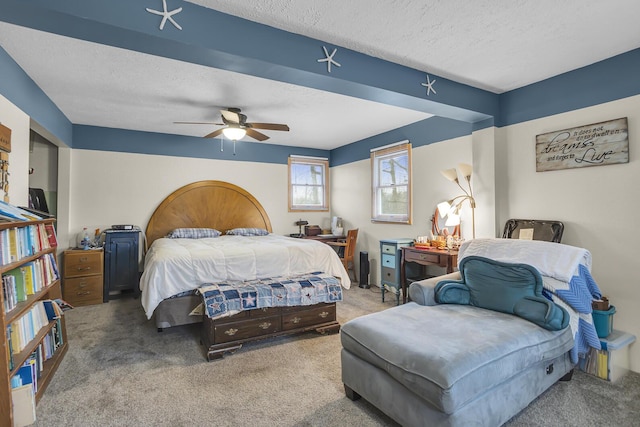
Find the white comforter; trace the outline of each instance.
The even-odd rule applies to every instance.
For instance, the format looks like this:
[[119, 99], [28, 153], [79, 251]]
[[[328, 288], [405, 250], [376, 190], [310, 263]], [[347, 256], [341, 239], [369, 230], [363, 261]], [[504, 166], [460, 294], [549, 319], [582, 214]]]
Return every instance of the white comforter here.
[[224, 280], [245, 280], [278, 276], [286, 276], [321, 271], [339, 278], [344, 288], [350, 288], [350, 279], [334, 249], [328, 245], [317, 241], [291, 238], [272, 234], [265, 236], [235, 236], [225, 235], [215, 238], [193, 239], [172, 239], [164, 238], [155, 240], [145, 258], [144, 270], [140, 283], [142, 303], [149, 320], [160, 301], [176, 294], [197, 288], [203, 284]]

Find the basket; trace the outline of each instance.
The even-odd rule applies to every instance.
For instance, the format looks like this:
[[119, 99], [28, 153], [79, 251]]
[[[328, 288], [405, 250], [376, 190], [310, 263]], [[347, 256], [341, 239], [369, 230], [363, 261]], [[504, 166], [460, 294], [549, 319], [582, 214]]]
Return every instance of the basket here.
[[592, 316], [593, 320], [596, 331], [599, 338], [606, 338], [612, 332], [613, 328], [613, 316], [615, 313], [615, 306], [610, 306], [609, 310], [604, 311], [598, 310], [592, 310]]

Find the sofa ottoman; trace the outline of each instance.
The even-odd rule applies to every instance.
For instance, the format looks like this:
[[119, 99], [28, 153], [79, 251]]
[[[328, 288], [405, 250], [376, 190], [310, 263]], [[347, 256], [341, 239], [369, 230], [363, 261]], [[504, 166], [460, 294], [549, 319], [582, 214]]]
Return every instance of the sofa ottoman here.
[[[423, 305], [412, 302], [407, 304], [358, 318], [346, 323], [341, 329], [342, 353], [342, 377], [347, 395], [353, 399], [361, 396], [403, 425], [495, 426], [504, 423], [573, 368], [568, 354], [574, 344], [570, 327], [559, 331], [549, 331], [517, 316], [466, 305]], [[436, 281], [423, 281], [418, 285], [428, 290], [435, 286]]]

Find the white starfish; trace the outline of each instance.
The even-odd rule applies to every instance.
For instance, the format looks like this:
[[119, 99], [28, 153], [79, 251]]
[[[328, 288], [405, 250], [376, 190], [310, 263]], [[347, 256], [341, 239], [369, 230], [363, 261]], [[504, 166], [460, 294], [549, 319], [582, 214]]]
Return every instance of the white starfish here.
[[167, 11], [167, 5], [166, 0], [162, 0], [163, 2], [163, 11], [159, 11], [148, 8], [145, 10], [149, 12], [156, 15], [163, 16], [159, 29], [162, 31], [167, 20], [169, 20], [177, 29], [182, 30], [182, 27], [173, 19], [173, 15], [174, 15], [182, 11], [182, 7], [176, 9], [171, 11]]
[[438, 94], [437, 93], [433, 87], [433, 85], [436, 81], [435, 78], [432, 82], [430, 79], [428, 73], [426, 77], [427, 81], [426, 83], [421, 83], [421, 85], [427, 88], [427, 95], [428, 97], [430, 93], [432, 90], [434, 94]]
[[329, 74], [331, 71], [331, 65], [333, 64], [337, 66], [338, 67], [342, 66], [332, 58], [336, 53], [338, 48], [334, 48], [331, 54], [329, 54], [325, 46], [323, 46], [324, 53], [326, 57], [322, 59], [318, 59], [317, 62], [327, 62], [328, 70]]

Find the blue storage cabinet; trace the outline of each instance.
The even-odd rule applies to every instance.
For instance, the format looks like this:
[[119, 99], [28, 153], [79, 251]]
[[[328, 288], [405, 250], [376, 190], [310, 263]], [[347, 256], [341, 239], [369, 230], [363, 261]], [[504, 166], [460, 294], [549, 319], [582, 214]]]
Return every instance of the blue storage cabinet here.
[[104, 259], [104, 289], [103, 298], [104, 302], [108, 302], [110, 298], [112, 299], [127, 295], [133, 295], [136, 299], [140, 294], [139, 285], [138, 263], [139, 249], [139, 230], [105, 230]]
[[381, 263], [381, 287], [382, 301], [384, 302], [385, 296], [385, 292], [393, 292], [396, 297], [396, 303], [399, 304], [401, 289], [400, 277], [401, 257], [401, 248], [407, 246], [411, 246], [414, 239], [406, 238], [401, 239], [389, 239], [380, 241]]

